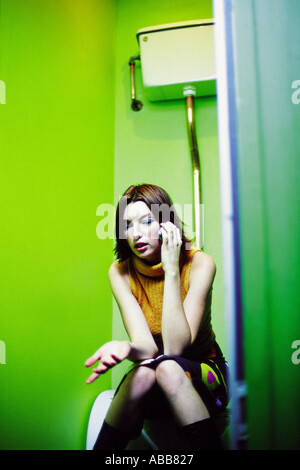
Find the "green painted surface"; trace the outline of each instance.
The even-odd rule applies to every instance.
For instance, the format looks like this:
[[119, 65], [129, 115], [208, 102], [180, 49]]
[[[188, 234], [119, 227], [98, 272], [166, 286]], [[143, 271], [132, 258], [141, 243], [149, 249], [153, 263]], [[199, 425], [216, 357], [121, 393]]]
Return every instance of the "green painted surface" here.
[[88, 414], [94, 398], [101, 390], [110, 388], [110, 374], [91, 389], [84, 383], [88, 375], [83, 362], [102, 343], [111, 338], [112, 306], [107, 277], [107, 270], [112, 260], [113, 240], [100, 241], [96, 235], [96, 209], [102, 203], [113, 203], [114, 108], [113, 103], [115, 15], [114, 1], [28, 0], [1, 0], [0, 47], [0, 79], [6, 83], [6, 103], [0, 107], [1, 137], [0, 149], [1, 227], [1, 297], [0, 340], [5, 343], [6, 364], [0, 364], [0, 449], [84, 449]]
[[[0, 383], [1, 449], [84, 449], [88, 415], [94, 399], [100, 391], [111, 388], [111, 373], [89, 387], [84, 384], [88, 372], [83, 366], [85, 358], [104, 342], [111, 339], [113, 305], [106, 272], [112, 260], [113, 240], [99, 240], [96, 235], [97, 218], [96, 211], [99, 204], [114, 204], [129, 184], [145, 181], [161, 185], [171, 194], [175, 202], [183, 206], [192, 204], [192, 172], [186, 126], [184, 102], [149, 103], [144, 96], [140, 73], [137, 69], [138, 97], [145, 103], [141, 113], [133, 113], [130, 107], [129, 57], [137, 53], [136, 31], [143, 26], [212, 17], [212, 1], [184, 0], [111, 1], [31, 0], [0, 0], [0, 79], [6, 84], [6, 104], [1, 106], [1, 256]], [[202, 166], [203, 198], [205, 209], [205, 250], [213, 256], [218, 267], [214, 293], [214, 326], [220, 343], [226, 353], [224, 313], [216, 99], [212, 97], [195, 101], [196, 127]], [[117, 311], [114, 307], [113, 330], [114, 337], [122, 331]], [[112, 374], [114, 387], [123, 372], [119, 365]], [[183, 218], [189, 225], [191, 214], [188, 205]], [[6, 364], [2, 361], [4, 345], [6, 354]]]
[[245, 337], [246, 375], [248, 390], [248, 403], [247, 416], [249, 431], [249, 448], [268, 449], [300, 449], [300, 409], [299, 405], [300, 365], [292, 361], [293, 342], [300, 339], [300, 308], [299, 297], [300, 257], [299, 240], [300, 236], [299, 159], [299, 137], [300, 105], [293, 103], [292, 96], [295, 91], [292, 85], [299, 77], [299, 24], [300, 6], [298, 1], [240, 0], [232, 2], [236, 81], [237, 129], [241, 235], [242, 282]]

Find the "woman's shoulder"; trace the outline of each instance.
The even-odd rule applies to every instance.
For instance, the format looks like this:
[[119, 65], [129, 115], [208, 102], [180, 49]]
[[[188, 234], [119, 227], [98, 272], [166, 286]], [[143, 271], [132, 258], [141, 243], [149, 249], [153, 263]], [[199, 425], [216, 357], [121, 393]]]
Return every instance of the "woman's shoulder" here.
[[111, 283], [119, 282], [122, 281], [127, 283], [125, 284], [129, 284], [128, 264], [128, 260], [126, 260], [121, 262], [117, 261], [114, 261], [111, 265], [108, 272], [109, 279]]
[[110, 276], [121, 276], [126, 274], [127, 272], [128, 274], [128, 262], [127, 260], [119, 262], [120, 261], [114, 261], [111, 265], [108, 272]]
[[191, 265], [191, 274], [195, 272], [204, 271], [209, 272], [214, 275], [216, 271], [216, 267], [215, 263], [213, 259], [210, 255], [206, 253], [201, 250], [197, 250], [192, 254]]

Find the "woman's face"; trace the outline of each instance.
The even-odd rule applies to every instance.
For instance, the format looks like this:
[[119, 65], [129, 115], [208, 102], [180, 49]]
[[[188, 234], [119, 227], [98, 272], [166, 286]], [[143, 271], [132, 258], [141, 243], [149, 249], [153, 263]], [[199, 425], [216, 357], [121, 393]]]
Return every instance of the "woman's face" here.
[[124, 212], [124, 217], [126, 224], [126, 238], [130, 248], [134, 254], [148, 263], [153, 264], [160, 262], [160, 256], [161, 246], [158, 234], [159, 228], [160, 226], [158, 221], [154, 218], [153, 214], [144, 202], [140, 201], [128, 204]]

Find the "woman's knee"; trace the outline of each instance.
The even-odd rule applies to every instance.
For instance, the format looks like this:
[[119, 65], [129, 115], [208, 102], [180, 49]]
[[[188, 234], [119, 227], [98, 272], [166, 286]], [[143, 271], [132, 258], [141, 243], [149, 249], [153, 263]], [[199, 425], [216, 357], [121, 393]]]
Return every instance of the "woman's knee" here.
[[155, 375], [155, 371], [145, 366], [138, 366], [129, 373], [126, 378], [125, 382], [124, 382], [130, 391], [130, 395], [135, 399], [141, 397], [145, 394], [152, 388], [155, 383], [156, 378]]
[[177, 362], [173, 360], [165, 360], [158, 365], [156, 369], [156, 380], [159, 386], [166, 392], [172, 393], [176, 393], [178, 389], [187, 378], [183, 370]]

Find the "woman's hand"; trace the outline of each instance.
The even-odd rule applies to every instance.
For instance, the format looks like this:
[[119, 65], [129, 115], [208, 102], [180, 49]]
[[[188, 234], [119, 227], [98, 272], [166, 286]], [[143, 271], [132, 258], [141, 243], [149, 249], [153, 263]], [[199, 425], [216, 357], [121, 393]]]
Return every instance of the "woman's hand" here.
[[163, 268], [166, 273], [173, 273], [179, 271], [179, 260], [182, 242], [180, 231], [175, 225], [170, 222], [161, 223], [162, 229], [163, 227], [162, 234], [161, 259]]
[[96, 380], [99, 376], [122, 361], [127, 358], [129, 354], [131, 349], [129, 341], [112, 341], [107, 343], [106, 343], [99, 349], [85, 362], [85, 366], [89, 367], [93, 365], [98, 361], [100, 362], [97, 367], [93, 369], [93, 374], [87, 379], [86, 383], [89, 384]]

